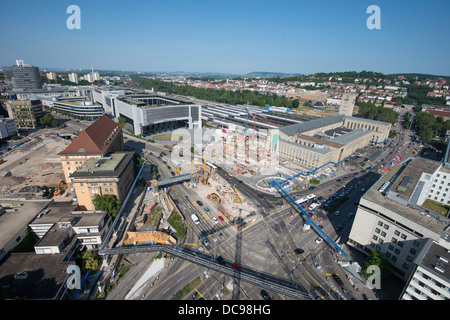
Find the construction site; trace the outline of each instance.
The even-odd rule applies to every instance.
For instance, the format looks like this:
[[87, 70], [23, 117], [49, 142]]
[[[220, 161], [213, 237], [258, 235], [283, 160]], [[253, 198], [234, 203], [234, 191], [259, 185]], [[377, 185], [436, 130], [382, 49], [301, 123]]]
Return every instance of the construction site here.
[[38, 136], [28, 138], [26, 142], [7, 148], [2, 151], [2, 157], [3, 161], [0, 165], [0, 196], [3, 200], [8, 199], [23, 199], [28, 200], [47, 199], [53, 198], [56, 202], [59, 199], [66, 201], [75, 195], [66, 188], [64, 181], [64, 174], [62, 170], [60, 159], [57, 154], [69, 144], [71, 140], [65, 140], [50, 132], [44, 133]]

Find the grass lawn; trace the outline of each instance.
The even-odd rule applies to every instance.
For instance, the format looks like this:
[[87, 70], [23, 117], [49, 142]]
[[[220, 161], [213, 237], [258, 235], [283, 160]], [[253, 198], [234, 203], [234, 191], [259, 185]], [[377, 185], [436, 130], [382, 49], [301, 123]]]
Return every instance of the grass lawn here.
[[446, 216], [449, 210], [450, 210], [450, 206], [442, 204], [438, 202], [428, 199], [423, 203], [423, 205], [422, 206], [432, 211], [440, 214], [444, 216]]

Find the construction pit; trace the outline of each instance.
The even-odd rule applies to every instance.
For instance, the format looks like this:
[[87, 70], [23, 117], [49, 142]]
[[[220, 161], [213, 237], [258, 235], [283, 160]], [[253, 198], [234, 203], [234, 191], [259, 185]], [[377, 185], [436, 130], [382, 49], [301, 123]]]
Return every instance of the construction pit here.
[[52, 198], [56, 201], [67, 201], [71, 194], [65, 190], [60, 195], [54, 196], [53, 193], [57, 191], [59, 183], [65, 180], [63, 171], [58, 153], [66, 148], [71, 141], [62, 139], [52, 134], [48, 133], [29, 139], [30, 140], [19, 146], [8, 150], [4, 150], [2, 155], [3, 163], [0, 164], [0, 198], [5, 199], [19, 199], [32, 200], [41, 199], [45, 190], [50, 193]]

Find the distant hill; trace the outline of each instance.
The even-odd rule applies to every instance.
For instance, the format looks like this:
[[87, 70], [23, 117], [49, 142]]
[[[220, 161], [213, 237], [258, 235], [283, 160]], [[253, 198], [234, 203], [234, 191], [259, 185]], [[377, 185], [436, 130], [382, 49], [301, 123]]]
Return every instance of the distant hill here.
[[266, 78], [283, 77], [298, 76], [303, 74], [295, 73], [290, 74], [286, 73], [272, 72], [262, 72], [254, 71], [256, 72], [251, 72], [240, 76], [240, 77], [245, 78]]
[[389, 74], [392, 76], [396, 77], [400, 76], [404, 76], [406, 78], [416, 78], [414, 77], [429, 79], [441, 78], [446, 79], [450, 79], [450, 76], [436, 75], [429, 74], [411, 73], [397, 73], [395, 74]]

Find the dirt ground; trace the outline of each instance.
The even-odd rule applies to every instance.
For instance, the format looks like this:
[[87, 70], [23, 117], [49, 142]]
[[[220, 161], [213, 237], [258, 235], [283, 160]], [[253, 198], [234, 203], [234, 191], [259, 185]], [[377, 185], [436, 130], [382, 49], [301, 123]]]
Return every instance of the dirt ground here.
[[66, 148], [70, 141], [59, 139], [52, 139], [48, 137], [42, 137], [42, 140], [36, 138], [18, 148], [3, 153], [2, 157], [4, 161], [0, 166], [0, 197], [4, 198], [21, 197], [29, 199], [38, 198], [40, 199], [42, 187], [57, 187], [60, 181], [64, 180], [64, 175], [58, 154], [61, 151]]

